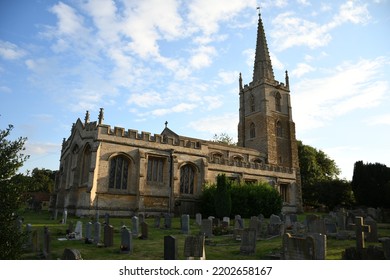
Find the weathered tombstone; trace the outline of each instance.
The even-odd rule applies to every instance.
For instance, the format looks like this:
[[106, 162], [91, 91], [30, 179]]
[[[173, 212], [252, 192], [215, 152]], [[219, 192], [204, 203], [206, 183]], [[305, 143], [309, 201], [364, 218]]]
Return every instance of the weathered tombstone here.
[[98, 244], [100, 243], [101, 233], [101, 224], [98, 222], [97, 221], [94, 225], [94, 244]]
[[181, 230], [184, 234], [188, 234], [190, 230], [190, 225], [189, 223], [190, 219], [189, 215], [185, 215], [187, 214], [181, 216]]
[[68, 214], [66, 209], [64, 209], [63, 213], [62, 224], [66, 224], [67, 222], [67, 214]]
[[50, 229], [46, 226], [45, 225], [43, 232], [43, 254], [44, 258], [48, 259], [51, 252], [51, 236], [49, 230]]
[[200, 226], [201, 226], [202, 222], [202, 214], [200, 213], [196, 213], [196, 224]]
[[252, 229], [248, 228], [250, 229], [244, 229], [242, 233], [241, 241], [240, 252], [242, 254], [254, 254], [256, 251], [256, 242], [257, 238], [256, 234], [256, 230]]
[[367, 216], [369, 217], [365, 218], [364, 223], [370, 227], [370, 231], [367, 233], [366, 240], [368, 242], [378, 242], [378, 230], [377, 223], [371, 216]]
[[167, 229], [171, 229], [172, 223], [172, 219], [170, 214], [169, 213], [165, 213], [164, 216], [164, 228]]
[[128, 230], [126, 226], [123, 226], [121, 229], [121, 239], [120, 252], [122, 253], [126, 253], [128, 254], [133, 252], [133, 245], [132, 238], [132, 234], [130, 230]]
[[336, 214], [336, 222], [338, 227], [342, 230], [346, 230], [347, 221], [347, 214], [344, 208], [341, 208]]
[[187, 259], [194, 259], [199, 258], [200, 260], [204, 260], [206, 259], [204, 242], [205, 242], [205, 238], [202, 234], [198, 236], [188, 236], [185, 238], [184, 249], [184, 257]]
[[112, 225], [105, 225], [104, 228], [104, 246], [106, 247], [110, 247], [114, 245], [114, 229]]
[[243, 229], [244, 227], [244, 221], [241, 217], [240, 215], [236, 215], [235, 218], [235, 229]]
[[255, 230], [256, 232], [256, 236], [259, 237], [261, 233], [262, 224], [260, 220], [256, 216], [252, 216], [250, 220], [249, 227], [251, 229]]
[[272, 214], [270, 217], [269, 223], [268, 226], [268, 234], [272, 236], [277, 236], [282, 234], [283, 230], [283, 224], [280, 217], [276, 215]]
[[146, 222], [142, 222], [141, 225], [141, 234], [140, 239], [148, 239], [149, 234], [148, 233], [148, 224]]
[[92, 240], [92, 222], [88, 222], [86, 225], [86, 230], [85, 243], [90, 244]]
[[109, 222], [110, 218], [110, 214], [106, 212], [105, 215], [105, 223], [106, 225], [110, 225], [110, 220]]
[[132, 231], [131, 229], [133, 236], [138, 236], [139, 232], [139, 221], [138, 217], [134, 216], [131, 219], [132, 227]]
[[308, 220], [307, 223], [308, 232], [311, 233], [317, 233], [326, 234], [326, 230], [325, 221], [322, 219], [314, 219], [312, 220]]
[[337, 234], [337, 227], [335, 223], [329, 222], [327, 223], [325, 223], [326, 233], [326, 235], [335, 237]]
[[375, 220], [379, 219], [378, 218], [377, 209], [373, 208], [367, 208], [367, 215]]
[[171, 236], [164, 236], [164, 260], [177, 260], [178, 258], [178, 246], [176, 238], [170, 235]]
[[305, 237], [296, 237], [286, 232], [283, 236], [283, 244], [282, 259], [289, 260], [324, 260], [326, 257], [326, 235], [320, 234], [315, 234], [309, 235]]
[[229, 226], [230, 224], [230, 218], [228, 217], [223, 217], [223, 218], [222, 222], [226, 222]]
[[80, 221], [79, 220], [76, 224], [75, 230], [74, 231], [75, 235], [75, 239], [77, 240], [81, 240], [82, 238], [82, 222]]
[[206, 238], [212, 237], [213, 236], [212, 231], [212, 221], [209, 219], [203, 219], [201, 223], [201, 229], [200, 231], [203, 236], [204, 234]]
[[156, 228], [160, 228], [160, 222], [161, 218], [158, 214], [156, 217], [155, 215], [154, 224], [155, 229]]
[[64, 260], [82, 260], [81, 254], [78, 249], [73, 249], [65, 248], [61, 259]]
[[138, 214], [139, 222], [140, 224], [144, 222], [145, 220], [145, 214], [144, 213], [140, 213]]
[[364, 225], [363, 222], [363, 217], [358, 217], [355, 217], [355, 224], [350, 224], [351, 227], [355, 229], [356, 239], [356, 249], [359, 255], [362, 251], [365, 246], [365, 233], [366, 233], [370, 232], [370, 228], [368, 225]]

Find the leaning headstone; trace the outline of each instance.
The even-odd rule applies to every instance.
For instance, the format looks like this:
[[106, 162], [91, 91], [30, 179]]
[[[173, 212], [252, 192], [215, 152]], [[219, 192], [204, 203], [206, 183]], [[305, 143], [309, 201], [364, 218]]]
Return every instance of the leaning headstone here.
[[132, 226], [132, 231], [131, 229], [133, 236], [138, 236], [139, 232], [139, 221], [138, 217], [134, 216], [133, 216], [131, 220]]
[[209, 219], [203, 219], [201, 223], [201, 229], [200, 231], [203, 236], [204, 234], [206, 238], [212, 237], [213, 236], [212, 231], [212, 221]]
[[178, 246], [176, 238], [170, 235], [171, 236], [164, 236], [164, 260], [177, 260], [178, 258]]
[[86, 225], [86, 229], [85, 242], [86, 244], [90, 244], [92, 240], [92, 222], [88, 222]]
[[366, 237], [366, 241], [369, 242], [378, 242], [378, 231], [377, 222], [370, 216], [368, 216], [368, 217], [364, 219], [364, 223], [369, 226], [370, 226], [370, 230], [367, 234]]
[[200, 213], [196, 213], [196, 224], [200, 226], [201, 226], [202, 222], [202, 214]]
[[94, 225], [94, 244], [98, 244], [100, 243], [101, 235], [101, 224], [98, 222], [97, 221]]
[[242, 233], [241, 241], [240, 252], [242, 254], [252, 254], [256, 253], [256, 242], [257, 238], [256, 234], [256, 230], [252, 229], [248, 228], [250, 229], [244, 229]]
[[123, 226], [121, 229], [121, 239], [120, 252], [129, 254], [133, 252], [133, 248], [132, 235], [131, 231], [126, 228], [128, 227]]
[[148, 239], [149, 234], [148, 229], [148, 224], [146, 222], [142, 222], [141, 225], [141, 234], [140, 239]]
[[184, 234], [188, 234], [190, 230], [190, 225], [189, 223], [190, 219], [189, 215], [182, 215], [181, 218], [181, 230]]
[[82, 222], [80, 221], [79, 220], [76, 224], [75, 230], [74, 231], [75, 235], [75, 239], [77, 240], [81, 240], [82, 238]]
[[104, 228], [104, 245], [105, 247], [109, 247], [113, 246], [114, 242], [114, 229], [112, 225], [105, 225]]
[[79, 250], [75, 249], [64, 248], [63, 254], [61, 259], [64, 260], [82, 260], [81, 254]]
[[48, 259], [51, 252], [51, 236], [49, 230], [50, 229], [46, 226], [44, 227], [43, 236], [43, 254], [44, 258]]
[[187, 260], [191, 259], [195, 259], [199, 258], [201, 260], [205, 260], [206, 258], [205, 249], [205, 245], [204, 247], [205, 240], [204, 236], [200, 235], [196, 236], [188, 236], [185, 238], [184, 247], [184, 256]]

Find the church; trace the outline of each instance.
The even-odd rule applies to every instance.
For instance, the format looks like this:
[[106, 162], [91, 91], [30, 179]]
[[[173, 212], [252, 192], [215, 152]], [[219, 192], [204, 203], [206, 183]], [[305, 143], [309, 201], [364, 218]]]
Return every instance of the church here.
[[279, 191], [283, 199], [283, 212], [302, 212], [302, 199], [297, 144], [290, 100], [289, 79], [287, 70], [284, 83], [275, 80], [262, 20], [259, 14], [256, 48], [252, 83], [243, 85], [241, 74], [238, 78], [239, 90], [239, 105], [238, 142], [236, 146], [178, 135], [166, 125], [160, 135], [104, 124], [104, 111], [101, 107], [97, 121], [91, 121], [88, 110], [83, 121], [79, 119], [73, 124], [70, 137], [63, 140], [60, 161], [60, 166], [53, 195], [54, 209], [61, 212], [65, 209], [70, 213], [77, 215], [94, 215], [98, 211], [116, 216], [127, 216], [140, 212], [150, 214], [168, 213], [193, 215], [199, 211], [199, 198], [205, 184], [215, 182], [218, 174], [225, 174], [228, 178], [241, 182], [254, 182], [266, 181]]

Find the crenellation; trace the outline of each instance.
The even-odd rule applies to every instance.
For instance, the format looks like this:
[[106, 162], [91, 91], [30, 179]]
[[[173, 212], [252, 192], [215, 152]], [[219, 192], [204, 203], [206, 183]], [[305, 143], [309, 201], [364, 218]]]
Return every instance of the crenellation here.
[[125, 132], [124, 128], [120, 127], [114, 127], [114, 136], [124, 137], [125, 136]]

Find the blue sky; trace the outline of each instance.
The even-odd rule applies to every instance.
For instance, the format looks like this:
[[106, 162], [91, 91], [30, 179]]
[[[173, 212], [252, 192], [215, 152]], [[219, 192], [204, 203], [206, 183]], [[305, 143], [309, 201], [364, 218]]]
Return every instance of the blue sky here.
[[0, 126], [3, 130], [8, 124], [14, 125], [12, 137], [27, 136], [26, 153], [31, 156], [21, 171], [43, 168], [58, 169], [62, 139], [69, 137], [72, 124], [79, 118], [83, 120], [87, 109], [91, 113], [91, 121], [97, 120], [99, 108], [104, 107], [104, 124], [160, 134], [168, 120], [168, 127], [180, 135], [210, 140], [214, 134], [227, 133], [236, 140], [238, 119], [238, 76], [241, 71], [244, 84], [251, 82], [252, 76], [257, 25], [257, 6], [261, 5], [261, 12], [276, 79], [283, 82], [285, 69], [289, 71], [291, 96], [297, 139], [327, 153], [342, 170], [342, 177], [351, 180], [355, 161], [379, 162], [390, 166], [390, 4], [390, 0], [350, 1], [270, 0], [198, 0], [186, 1], [164, 0], [127, 1], [79, 0], [60, 1], [42, 0], [0, 0]]

